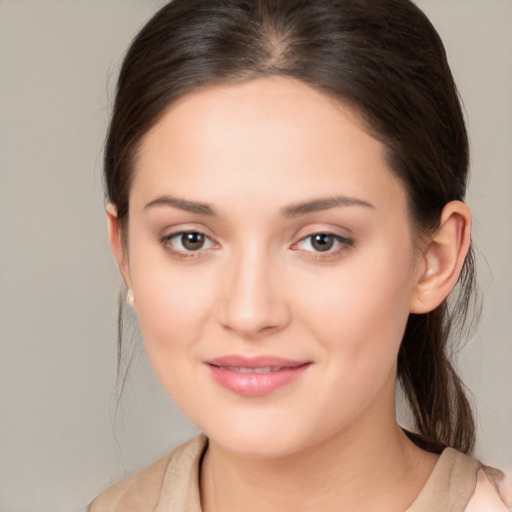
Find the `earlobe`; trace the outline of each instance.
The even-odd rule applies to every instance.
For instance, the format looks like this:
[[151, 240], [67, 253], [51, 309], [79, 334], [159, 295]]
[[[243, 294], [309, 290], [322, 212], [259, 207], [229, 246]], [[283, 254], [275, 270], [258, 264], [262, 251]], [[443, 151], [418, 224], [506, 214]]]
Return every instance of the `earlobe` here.
[[466, 204], [460, 201], [452, 201], [445, 206], [442, 212], [439, 228], [430, 239], [423, 250], [423, 256], [424, 262], [419, 269], [419, 275], [411, 297], [410, 312], [418, 314], [430, 312], [438, 306], [448, 295], [456, 284], [470, 246], [471, 214]]
[[109, 240], [112, 253], [118, 265], [119, 269], [127, 287], [130, 288], [130, 284], [127, 259], [123, 242], [121, 227], [117, 214], [117, 208], [110, 202], [106, 207], [107, 220], [108, 226]]
[[126, 300], [127, 300], [128, 305], [134, 308], [135, 306], [135, 300], [134, 296], [133, 291], [129, 288], [127, 292]]

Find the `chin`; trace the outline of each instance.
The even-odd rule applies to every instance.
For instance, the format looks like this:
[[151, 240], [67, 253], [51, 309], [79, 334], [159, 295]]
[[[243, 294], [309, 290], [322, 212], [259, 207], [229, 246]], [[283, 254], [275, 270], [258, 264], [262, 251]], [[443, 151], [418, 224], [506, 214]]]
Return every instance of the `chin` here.
[[251, 436], [243, 433], [239, 436], [225, 435], [220, 438], [212, 438], [210, 439], [224, 450], [241, 457], [249, 458], [276, 459], [288, 456], [300, 450], [301, 443], [295, 443], [289, 439], [283, 439], [279, 437], [256, 435]]
[[288, 456], [301, 450], [312, 444], [311, 438], [296, 428], [297, 423], [290, 419], [285, 424], [277, 419], [254, 418], [253, 422], [250, 417], [242, 418], [229, 422], [220, 421], [213, 424], [204, 424], [201, 429], [211, 441], [224, 450], [242, 457], [259, 458], [279, 458]]

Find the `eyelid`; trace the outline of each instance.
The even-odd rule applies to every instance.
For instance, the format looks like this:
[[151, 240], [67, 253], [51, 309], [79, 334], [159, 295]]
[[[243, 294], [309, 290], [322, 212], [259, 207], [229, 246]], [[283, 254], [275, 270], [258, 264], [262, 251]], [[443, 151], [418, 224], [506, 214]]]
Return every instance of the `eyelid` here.
[[338, 234], [327, 231], [316, 231], [318, 232], [311, 233], [307, 235], [300, 238], [294, 245], [296, 245], [315, 236], [322, 235], [330, 236], [334, 238], [338, 243], [352, 246], [354, 243], [354, 241], [348, 238]]
[[[214, 238], [206, 233], [207, 230], [192, 226], [188, 226], [177, 229], [158, 238], [159, 243], [176, 258], [199, 258], [208, 254], [212, 250], [219, 249], [221, 246]], [[320, 260], [323, 259], [331, 259], [354, 247], [355, 240], [342, 235], [336, 232], [331, 228], [324, 229], [320, 228], [311, 230], [306, 234], [302, 236], [290, 246], [290, 249], [307, 254], [311, 258]], [[175, 243], [170, 242], [175, 238], [194, 233], [204, 236], [207, 246], [198, 248], [197, 250], [188, 250], [185, 248], [177, 248]], [[300, 247], [303, 243], [318, 235], [324, 235], [334, 238], [334, 247], [325, 251], [321, 251]]]
[[191, 222], [180, 222], [173, 224], [167, 224], [160, 227], [155, 226], [155, 235], [159, 241], [169, 240], [172, 237], [188, 233], [198, 233], [215, 242], [217, 235], [213, 233], [211, 229], [201, 223]]
[[[356, 242], [352, 239], [331, 231], [319, 229], [309, 233], [301, 238], [290, 247], [293, 250], [300, 251], [308, 255], [307, 256], [317, 260], [323, 260], [336, 258], [346, 251], [352, 249]], [[330, 249], [327, 251], [317, 251], [300, 248], [299, 245], [317, 235], [325, 235], [333, 237], [337, 245], [334, 249]]]
[[[159, 238], [159, 243], [174, 256], [180, 258], [189, 258], [200, 257], [212, 249], [220, 247], [218, 243], [214, 241], [212, 237], [206, 234], [203, 230], [191, 228], [187, 229], [180, 229], [167, 234]], [[202, 247], [196, 250], [176, 249], [171, 242], [172, 239], [182, 236], [186, 234], [200, 234], [209, 242], [210, 246], [206, 247]]]

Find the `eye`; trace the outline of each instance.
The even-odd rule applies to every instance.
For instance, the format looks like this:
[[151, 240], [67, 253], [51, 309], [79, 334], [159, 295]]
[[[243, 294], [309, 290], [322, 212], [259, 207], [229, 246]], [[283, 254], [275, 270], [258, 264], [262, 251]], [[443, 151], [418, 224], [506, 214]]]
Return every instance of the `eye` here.
[[303, 238], [294, 246], [303, 251], [321, 254], [322, 253], [332, 255], [354, 245], [353, 241], [344, 237], [333, 233], [322, 232], [320, 233], [314, 233]]
[[313, 250], [320, 252], [326, 252], [331, 250], [335, 244], [336, 240], [334, 236], [330, 234], [322, 233], [310, 235], [306, 240]]
[[211, 239], [203, 233], [195, 231], [189, 231], [185, 232], [181, 232], [172, 234], [165, 237], [161, 240], [162, 244], [171, 250], [172, 252], [185, 254], [198, 252], [202, 250], [213, 248], [215, 245]]

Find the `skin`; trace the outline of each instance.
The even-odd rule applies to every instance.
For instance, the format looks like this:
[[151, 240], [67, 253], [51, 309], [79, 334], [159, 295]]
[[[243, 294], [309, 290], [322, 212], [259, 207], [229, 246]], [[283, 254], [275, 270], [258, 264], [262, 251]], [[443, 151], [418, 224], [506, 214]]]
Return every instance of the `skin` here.
[[[409, 313], [422, 313], [437, 307], [455, 284], [469, 244], [470, 214], [463, 202], [449, 203], [443, 212], [439, 232], [418, 246], [403, 185], [387, 166], [384, 146], [365, 131], [363, 122], [351, 109], [292, 79], [269, 77], [242, 83], [216, 86], [184, 96], [169, 109], [145, 137], [137, 159], [131, 192], [127, 243], [124, 247], [114, 205], [108, 208], [112, 248], [132, 297], [148, 356], [161, 383], [178, 406], [211, 439], [200, 474], [204, 510], [296, 510], [405, 510], [422, 488], [437, 458], [418, 449], [404, 436], [395, 419], [396, 358]], [[242, 396], [217, 384], [205, 362], [209, 359], [234, 354], [247, 356], [268, 355], [309, 362], [306, 372], [289, 384], [263, 396]], [[180, 232], [200, 232], [206, 236], [203, 247], [186, 251]], [[312, 243], [311, 234], [334, 234], [332, 249], [322, 253]], [[336, 197], [351, 198], [338, 206], [313, 202]]]

